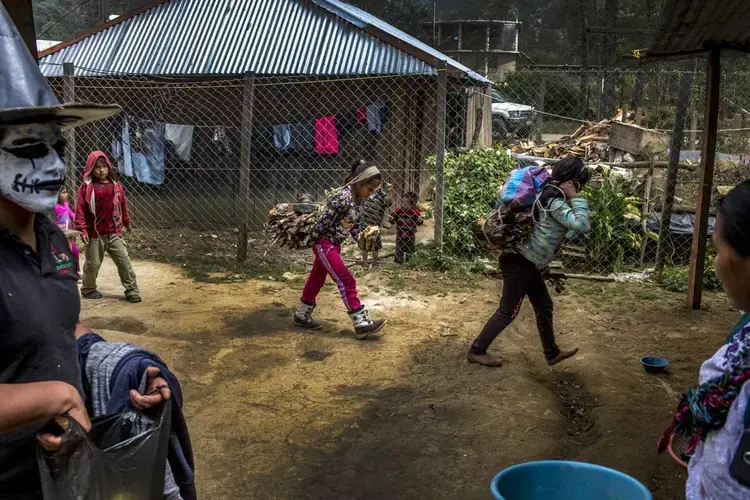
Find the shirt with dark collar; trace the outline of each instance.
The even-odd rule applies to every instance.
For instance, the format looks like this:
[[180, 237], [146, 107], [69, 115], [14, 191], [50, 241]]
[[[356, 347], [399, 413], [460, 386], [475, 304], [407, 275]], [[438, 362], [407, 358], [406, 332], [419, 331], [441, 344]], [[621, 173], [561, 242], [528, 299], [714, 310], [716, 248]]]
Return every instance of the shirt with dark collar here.
[[[34, 227], [37, 241], [37, 250], [33, 249], [7, 230], [0, 226], [0, 383], [26, 383], [44, 381], [65, 381], [81, 390], [76, 344], [74, 333], [80, 310], [80, 298], [78, 293], [76, 265], [64, 234], [53, 222], [43, 215], [36, 215]], [[39, 498], [40, 482], [36, 462], [35, 435], [44, 422], [0, 434], [0, 498]]]

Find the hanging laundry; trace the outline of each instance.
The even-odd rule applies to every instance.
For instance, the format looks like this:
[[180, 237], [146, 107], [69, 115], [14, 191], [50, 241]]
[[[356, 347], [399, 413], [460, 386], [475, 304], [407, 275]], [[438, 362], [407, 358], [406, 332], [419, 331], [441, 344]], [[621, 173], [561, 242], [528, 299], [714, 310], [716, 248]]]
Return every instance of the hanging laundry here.
[[336, 127], [336, 120], [335, 116], [329, 116], [327, 117], [319, 118], [315, 120], [314, 130], [315, 150], [318, 154], [324, 155], [335, 154], [339, 153], [338, 133]]
[[375, 134], [379, 134], [387, 121], [388, 117], [388, 106], [379, 102], [366, 106], [366, 124], [369, 132]]
[[300, 154], [310, 154], [315, 152], [315, 123], [311, 119], [293, 124], [292, 129], [290, 149], [294, 152]]
[[128, 119], [123, 117], [121, 120], [121, 132], [120, 137], [115, 137], [112, 142], [112, 156], [116, 163], [119, 172], [123, 175], [129, 177], [133, 177], [134, 175], [131, 152], [130, 132], [130, 128]]
[[165, 164], [165, 124], [161, 122], [140, 122], [137, 127], [135, 137], [131, 137], [132, 168], [138, 181], [148, 184], [159, 185], [164, 182]]
[[292, 124], [273, 125], [273, 136], [274, 146], [278, 152], [282, 153], [287, 151], [290, 147], [292, 139]]
[[366, 105], [361, 107], [357, 108], [355, 112], [355, 118], [358, 124], [362, 125], [366, 125], [368, 121], [367, 116], [367, 109]]
[[191, 157], [194, 126], [190, 125], [170, 124], [165, 124], [165, 139], [173, 144], [176, 156], [181, 160], [186, 162], [190, 160]]

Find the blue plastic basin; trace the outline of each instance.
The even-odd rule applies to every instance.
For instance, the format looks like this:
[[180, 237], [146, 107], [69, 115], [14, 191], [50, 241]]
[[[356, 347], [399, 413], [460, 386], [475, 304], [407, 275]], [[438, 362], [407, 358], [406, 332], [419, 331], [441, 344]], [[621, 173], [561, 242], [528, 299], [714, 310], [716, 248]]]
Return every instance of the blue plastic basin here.
[[640, 361], [647, 372], [652, 373], [659, 373], [663, 371], [668, 366], [669, 362], [667, 359], [660, 357], [656, 356], [642, 357]]
[[615, 470], [596, 465], [578, 462], [560, 461], [539, 461], [516, 465], [502, 471], [493, 478], [491, 485], [491, 492], [496, 500], [579, 500], [583, 499], [610, 500], [652, 500], [652, 495], [644, 485], [630, 476]]

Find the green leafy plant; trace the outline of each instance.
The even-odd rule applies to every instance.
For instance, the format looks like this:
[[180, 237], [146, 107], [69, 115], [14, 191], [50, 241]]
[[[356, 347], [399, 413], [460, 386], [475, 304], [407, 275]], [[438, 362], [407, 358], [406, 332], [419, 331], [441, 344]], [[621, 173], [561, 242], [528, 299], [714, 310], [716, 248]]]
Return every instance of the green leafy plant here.
[[[689, 266], [666, 266], [660, 280], [660, 284], [666, 289], [674, 292], [687, 293], [689, 286]], [[716, 276], [714, 266], [714, 261], [716, 253], [712, 246], [708, 246], [704, 263], [703, 282], [703, 289], [707, 291], [718, 291], [722, 290], [722, 285]]]
[[625, 267], [626, 259], [628, 255], [639, 249], [641, 240], [639, 231], [633, 227], [631, 221], [641, 222], [640, 198], [634, 196], [630, 184], [620, 177], [606, 172], [601, 188], [587, 187], [582, 194], [588, 201], [590, 213], [591, 231], [585, 235], [585, 245], [588, 252], [589, 264], [593, 269], [606, 269], [612, 271], [620, 271]]
[[[498, 189], [507, 178], [510, 171], [515, 168], [515, 162], [504, 150], [491, 148], [477, 148], [467, 152], [457, 153], [450, 152], [445, 155], [444, 176], [443, 236], [446, 250], [457, 255], [469, 256], [477, 252], [471, 225], [477, 218], [487, 215], [493, 208], [497, 198]], [[435, 166], [435, 157], [430, 157], [427, 164], [434, 170]]]
[[446, 252], [441, 252], [433, 245], [427, 246], [419, 246], [415, 252], [407, 262], [405, 268], [417, 271], [429, 271], [443, 273], [455, 278], [465, 277], [475, 273], [479, 273], [485, 271], [485, 264], [479, 259], [469, 259]]

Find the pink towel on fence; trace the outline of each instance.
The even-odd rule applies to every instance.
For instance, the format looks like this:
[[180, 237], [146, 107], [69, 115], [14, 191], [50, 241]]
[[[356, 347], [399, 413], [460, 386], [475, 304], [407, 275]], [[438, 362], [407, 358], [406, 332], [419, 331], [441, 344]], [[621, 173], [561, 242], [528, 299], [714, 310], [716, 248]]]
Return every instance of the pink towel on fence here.
[[319, 118], [315, 120], [314, 132], [315, 152], [322, 155], [335, 154], [339, 153], [338, 135], [336, 127], [336, 121], [335, 116], [329, 116], [327, 117]]

